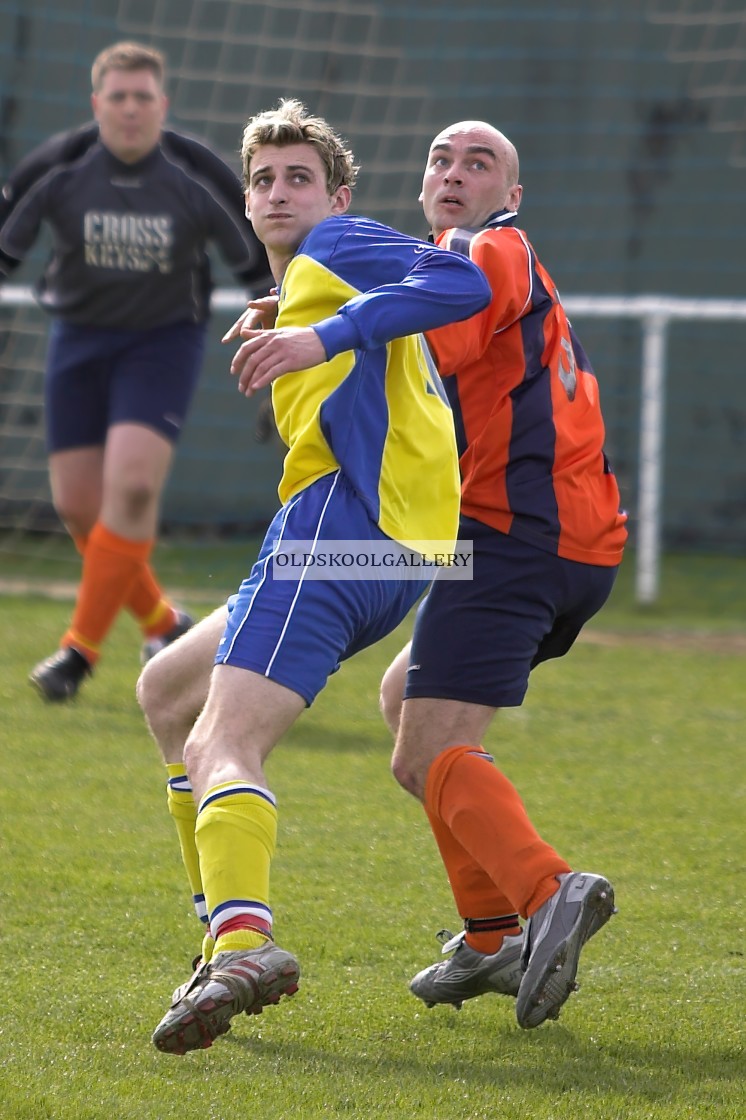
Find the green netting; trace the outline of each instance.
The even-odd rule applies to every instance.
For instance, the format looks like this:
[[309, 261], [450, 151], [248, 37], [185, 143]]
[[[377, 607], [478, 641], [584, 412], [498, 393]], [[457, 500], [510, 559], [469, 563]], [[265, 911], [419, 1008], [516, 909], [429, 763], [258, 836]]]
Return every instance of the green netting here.
[[[49, 133], [87, 119], [90, 63], [97, 50], [118, 38], [135, 38], [157, 45], [169, 55], [173, 124], [205, 137], [234, 160], [245, 117], [287, 95], [299, 96], [347, 134], [363, 166], [354, 208], [414, 233], [425, 233], [417, 200], [423, 161], [432, 135], [452, 120], [477, 117], [497, 123], [518, 145], [525, 191], [521, 222], [563, 292], [742, 297], [743, 284], [746, 54], [746, 12], [733, 0], [579, 0], [575, 3], [446, 3], [441, 0], [274, 0], [106, 0], [38, 2], [0, 0], [0, 174]], [[686, 323], [671, 329], [663, 531], [668, 545], [717, 547], [746, 544], [746, 401], [741, 370], [745, 325]], [[253, 408], [238, 406], [225, 355], [216, 341], [167, 494], [165, 518], [173, 523], [254, 523], [274, 507], [279, 452], [253, 442]], [[45, 325], [36, 312], [0, 308], [0, 504], [29, 489], [44, 494], [39, 395]], [[599, 377], [609, 430], [609, 448], [635, 522], [641, 336], [634, 322], [603, 320], [576, 323]], [[18, 279], [28, 281], [38, 268], [42, 246]]]

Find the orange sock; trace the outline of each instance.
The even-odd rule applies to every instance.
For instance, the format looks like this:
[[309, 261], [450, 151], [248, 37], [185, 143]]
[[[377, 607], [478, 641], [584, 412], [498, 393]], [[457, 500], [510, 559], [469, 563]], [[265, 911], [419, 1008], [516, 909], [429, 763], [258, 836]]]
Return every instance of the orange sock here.
[[485, 872], [510, 904], [510, 909], [525, 917], [532, 913], [558, 889], [556, 875], [571, 871], [569, 866], [537, 833], [514, 786], [493, 764], [491, 758], [481, 747], [455, 746], [440, 753], [431, 765], [426, 781], [425, 802], [428, 813], [441, 819], [457, 841]]
[[[140, 566], [124, 605], [132, 614], [146, 637], [157, 637], [167, 633], [175, 626], [177, 619], [177, 612], [164, 596], [150, 565], [146, 562]], [[74, 535], [73, 540], [79, 553], [84, 557], [88, 538]]]
[[[466, 930], [465, 940], [469, 946], [479, 952], [493, 954], [500, 949], [504, 937], [520, 934], [521, 930], [517, 914], [513, 912], [510, 902], [499, 890], [484, 870], [455, 838], [445, 823], [426, 808], [427, 815], [445, 867], [458, 912], [464, 921]], [[492, 928], [486, 929], [481, 927], [482, 920]]]
[[165, 597], [151, 567], [147, 564], [143, 564], [138, 572], [127, 599], [125, 606], [133, 615], [145, 636], [156, 637], [166, 634], [175, 626], [177, 619], [177, 612]]
[[87, 540], [83, 557], [83, 572], [71, 625], [61, 640], [61, 646], [75, 646], [93, 665], [98, 660], [102, 643], [127, 599], [141, 565], [146, 564], [154, 541], [131, 541], [110, 531], [98, 521]]

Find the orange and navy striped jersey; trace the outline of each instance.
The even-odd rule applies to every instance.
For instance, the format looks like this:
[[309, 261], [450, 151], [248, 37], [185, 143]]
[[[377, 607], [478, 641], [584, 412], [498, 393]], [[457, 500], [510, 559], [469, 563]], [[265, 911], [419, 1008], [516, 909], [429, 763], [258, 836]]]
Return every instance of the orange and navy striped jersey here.
[[515, 211], [501, 211], [479, 230], [450, 229], [441, 235], [437, 244], [468, 256], [487, 276], [494, 295], [488, 307], [470, 319], [428, 331], [426, 336], [436, 359], [454, 414], [459, 450], [462, 485], [461, 513], [566, 559], [605, 566], [619, 564], [627, 534], [617, 484], [603, 449], [605, 434], [596, 380], [589, 361], [565, 314], [556, 287], [522, 231], [514, 227]]

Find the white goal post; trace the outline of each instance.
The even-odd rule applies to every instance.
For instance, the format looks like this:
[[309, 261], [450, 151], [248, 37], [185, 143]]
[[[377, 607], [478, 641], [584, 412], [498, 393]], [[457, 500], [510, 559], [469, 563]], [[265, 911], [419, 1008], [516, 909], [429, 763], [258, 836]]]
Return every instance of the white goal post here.
[[[637, 601], [642, 604], [654, 603], [658, 597], [660, 573], [662, 485], [664, 454], [664, 411], [666, 379], [668, 328], [673, 320], [708, 321], [746, 320], [746, 300], [731, 300], [711, 298], [688, 298], [658, 295], [618, 296], [588, 295], [562, 296], [563, 305], [570, 316], [581, 318], [624, 318], [638, 320], [642, 331], [640, 430], [638, 461], [638, 492], [635, 591]], [[220, 288], [213, 293], [212, 304], [215, 310], [239, 313], [247, 304], [242, 289]], [[0, 289], [0, 304], [21, 307], [35, 305], [32, 286], [9, 285]]]
[[579, 296], [562, 296], [563, 305], [570, 316], [601, 318], [629, 318], [639, 320], [642, 332], [640, 428], [638, 462], [638, 498], [635, 585], [636, 599], [641, 604], [655, 603], [658, 595], [660, 572], [662, 480], [664, 455], [664, 414], [668, 329], [672, 320], [709, 321], [746, 320], [746, 300], [731, 300], [712, 298], [691, 298], [657, 295], [622, 296]]

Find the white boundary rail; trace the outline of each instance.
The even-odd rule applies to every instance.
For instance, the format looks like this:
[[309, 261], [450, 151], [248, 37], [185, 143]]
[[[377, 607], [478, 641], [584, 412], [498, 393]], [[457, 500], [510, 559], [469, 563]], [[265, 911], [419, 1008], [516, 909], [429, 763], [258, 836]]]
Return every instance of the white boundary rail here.
[[635, 586], [637, 601], [646, 605], [654, 602], [658, 596], [660, 572], [661, 508], [664, 451], [664, 411], [666, 380], [668, 330], [671, 320], [710, 321], [746, 320], [746, 300], [684, 298], [660, 295], [620, 296], [579, 296], [562, 297], [563, 304], [569, 316], [601, 318], [631, 318], [639, 320], [642, 334], [640, 437], [638, 464], [638, 505]]
[[[654, 602], [658, 596], [660, 573], [661, 509], [664, 450], [664, 411], [666, 379], [668, 330], [671, 320], [710, 321], [746, 320], [746, 300], [732, 300], [651, 295], [627, 296], [572, 295], [561, 297], [569, 316], [583, 318], [625, 318], [639, 320], [642, 333], [641, 405], [638, 468], [638, 513], [635, 588], [637, 601], [646, 604]], [[212, 304], [215, 310], [239, 312], [247, 303], [242, 289], [220, 288], [213, 293]], [[36, 304], [31, 286], [10, 285], [0, 289], [0, 305], [27, 306]]]

